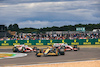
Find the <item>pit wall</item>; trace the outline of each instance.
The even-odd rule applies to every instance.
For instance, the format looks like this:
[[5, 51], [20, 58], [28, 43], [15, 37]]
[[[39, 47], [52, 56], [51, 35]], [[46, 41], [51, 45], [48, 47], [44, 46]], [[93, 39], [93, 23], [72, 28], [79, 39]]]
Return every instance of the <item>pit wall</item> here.
[[52, 45], [54, 43], [58, 43], [56, 42], [61, 43], [68, 43], [70, 45], [100, 45], [100, 39], [77, 39], [69, 40], [71, 39], [66, 39], [64, 40], [8, 40], [0, 41], [0, 46], [10, 46], [23, 44], [28, 45]]

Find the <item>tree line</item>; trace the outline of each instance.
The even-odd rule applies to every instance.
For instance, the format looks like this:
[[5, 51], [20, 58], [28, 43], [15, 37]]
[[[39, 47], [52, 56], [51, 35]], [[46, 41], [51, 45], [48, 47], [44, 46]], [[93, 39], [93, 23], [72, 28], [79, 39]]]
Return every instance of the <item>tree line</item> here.
[[6, 30], [9, 30], [14, 31], [27, 33], [31, 32], [35, 32], [39, 33], [40, 32], [45, 33], [47, 31], [76, 31], [76, 28], [79, 27], [85, 27], [85, 30], [88, 31], [92, 31], [94, 29], [100, 29], [100, 23], [96, 24], [83, 24], [69, 25], [65, 25], [60, 27], [54, 26], [50, 27], [38, 28], [31, 28], [33, 27], [27, 28], [19, 28], [18, 24], [12, 24], [14, 25], [10, 24], [7, 28], [6, 26]]

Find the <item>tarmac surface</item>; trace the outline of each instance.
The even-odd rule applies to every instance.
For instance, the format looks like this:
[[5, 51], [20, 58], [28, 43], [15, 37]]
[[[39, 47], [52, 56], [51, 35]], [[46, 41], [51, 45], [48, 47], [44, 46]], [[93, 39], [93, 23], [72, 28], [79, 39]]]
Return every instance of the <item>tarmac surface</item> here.
[[[13, 58], [9, 59], [11, 58], [5, 59], [0, 59], [0, 66], [8, 66], [19, 65], [23, 65], [38, 64], [51, 63], [66, 62], [80, 61], [89, 60], [99, 60], [100, 58], [100, 48], [82, 48], [78, 51], [67, 51], [66, 50], [65, 55], [56, 56], [52, 56], [42, 57], [44, 56], [40, 57], [36, 57], [34, 52], [29, 53], [28, 52], [26, 57], [15, 58]], [[12, 52], [12, 50], [10, 49], [0, 49], [0, 52]]]

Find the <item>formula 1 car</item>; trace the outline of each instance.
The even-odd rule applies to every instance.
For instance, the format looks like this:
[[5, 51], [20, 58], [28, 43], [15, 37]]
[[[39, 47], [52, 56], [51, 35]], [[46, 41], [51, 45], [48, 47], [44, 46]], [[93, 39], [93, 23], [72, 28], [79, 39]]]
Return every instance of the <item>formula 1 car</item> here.
[[36, 52], [37, 48], [38, 47], [33, 47], [33, 51]]
[[76, 51], [80, 50], [79, 46], [78, 48], [77, 45], [74, 45], [73, 50]]
[[23, 52], [21, 53], [26, 52], [32, 52], [34, 50], [30, 47], [27, 46], [29, 45], [14, 45], [13, 50], [13, 52]]
[[60, 48], [60, 49], [50, 47], [46, 49], [41, 50], [43, 49], [37, 49], [36, 51], [36, 55], [37, 57], [46, 56], [44, 57], [49, 56], [53, 56], [64, 55], [65, 53], [65, 52], [64, 48]]
[[75, 51], [79, 50], [79, 46], [78, 48], [77, 45], [74, 45], [74, 47], [71, 46], [66, 43], [54, 43], [53, 47], [60, 48], [62, 45], [65, 49], [65, 51], [69, 51], [74, 50]]

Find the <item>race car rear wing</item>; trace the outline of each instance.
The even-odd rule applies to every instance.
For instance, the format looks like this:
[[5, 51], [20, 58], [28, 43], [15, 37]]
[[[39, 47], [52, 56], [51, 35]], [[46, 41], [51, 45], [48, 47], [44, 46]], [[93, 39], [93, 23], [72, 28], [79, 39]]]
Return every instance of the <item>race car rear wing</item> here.
[[13, 45], [16, 47], [23, 47], [28, 45]]
[[65, 46], [69, 46], [68, 45], [67, 43], [54, 43], [53, 47]]

